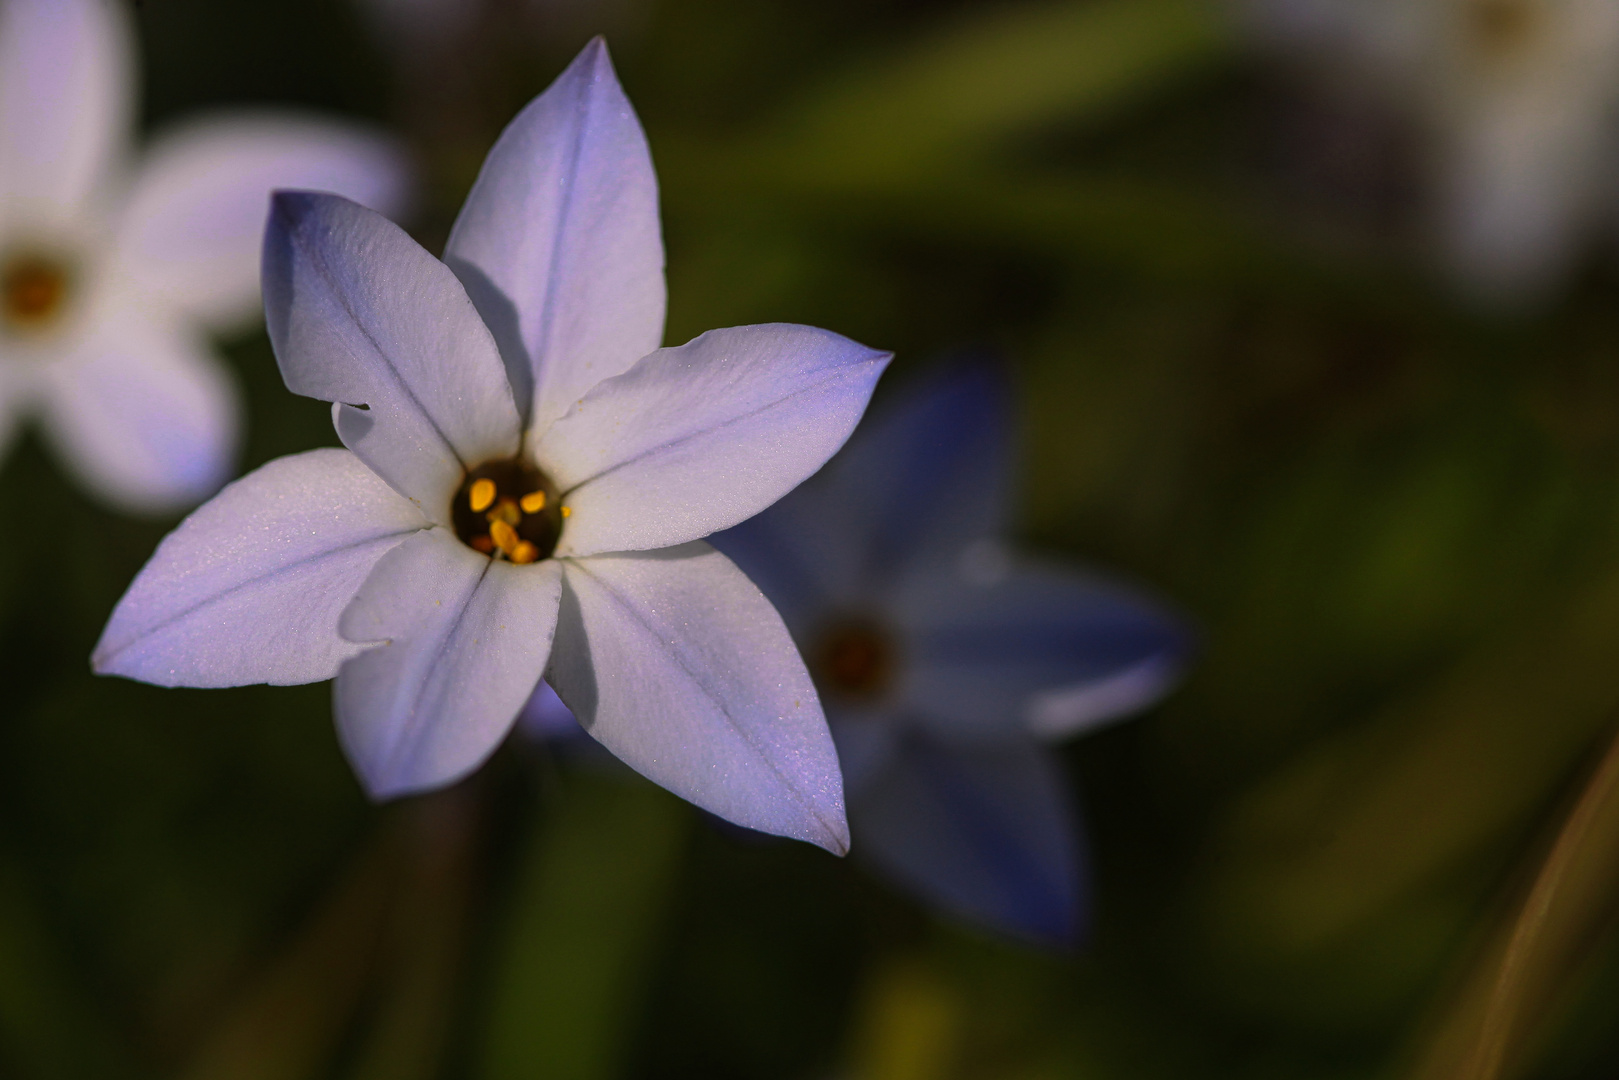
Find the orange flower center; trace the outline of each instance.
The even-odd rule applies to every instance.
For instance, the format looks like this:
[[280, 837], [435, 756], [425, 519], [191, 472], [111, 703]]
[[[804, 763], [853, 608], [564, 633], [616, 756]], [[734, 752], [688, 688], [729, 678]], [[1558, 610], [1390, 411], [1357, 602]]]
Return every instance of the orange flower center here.
[[549, 557], [554, 551], [568, 508], [561, 506], [554, 485], [538, 470], [520, 459], [488, 462], [470, 471], [454, 497], [451, 517], [459, 538], [469, 546], [490, 557], [524, 565]]
[[875, 623], [862, 619], [851, 619], [832, 624], [816, 639], [808, 657], [810, 670], [819, 689], [830, 698], [852, 701], [869, 701], [879, 698], [890, 689], [897, 673], [898, 661], [897, 650], [889, 634]]
[[71, 277], [65, 265], [59, 260], [34, 252], [23, 252], [0, 259], [0, 325], [15, 331], [31, 332], [46, 328], [57, 318], [65, 306], [71, 288]]

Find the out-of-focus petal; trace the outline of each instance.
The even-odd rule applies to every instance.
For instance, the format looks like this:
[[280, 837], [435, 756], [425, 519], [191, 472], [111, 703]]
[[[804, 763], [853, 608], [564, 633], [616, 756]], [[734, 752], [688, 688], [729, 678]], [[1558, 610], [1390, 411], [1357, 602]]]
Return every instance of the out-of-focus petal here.
[[881, 580], [905, 562], [957, 551], [984, 538], [999, 536], [1005, 531], [1011, 491], [1011, 392], [1003, 372], [987, 359], [951, 365], [902, 392], [891, 409], [875, 411], [850, 438], [848, 444], [811, 483], [835, 489], [843, 511], [856, 530], [851, 541], [862, 546], [866, 580]]
[[380, 642], [342, 666], [334, 687], [335, 712], [342, 743], [368, 791], [378, 799], [445, 786], [472, 771], [500, 744], [542, 675], [556, 625], [561, 573], [554, 560], [519, 567], [478, 554], [444, 529], [431, 529], [410, 537], [380, 560], [342, 617], [339, 630], [353, 642]]
[[1615, 148], [1605, 134], [1611, 126], [1611, 109], [1548, 109], [1546, 101], [1497, 101], [1493, 115], [1471, 118], [1449, 134], [1446, 159], [1440, 170], [1439, 226], [1450, 268], [1480, 301], [1495, 304], [1540, 300], [1565, 277], [1572, 259], [1597, 218], [1606, 219], [1610, 211], [1602, 204], [1611, 186], [1609, 167], [1615, 159]]
[[851, 820], [858, 853], [921, 899], [964, 918], [1024, 937], [1058, 945], [1072, 944], [1084, 923], [1086, 885], [1079, 837], [1063, 778], [1050, 753], [1027, 741], [965, 750], [947, 749], [918, 738], [906, 744], [880, 776], [851, 796]]
[[904, 721], [893, 709], [885, 706], [856, 707], [827, 705], [828, 727], [833, 736], [847, 797], [852, 803], [865, 785], [881, 775], [901, 743], [904, 732]]
[[519, 714], [517, 726], [520, 733], [537, 741], [583, 737], [585, 733], [570, 710], [547, 681], [542, 679], [535, 688]]
[[661, 344], [666, 300], [656, 180], [643, 131], [615, 76], [604, 41], [592, 40], [564, 73], [512, 121], [491, 151], [454, 227], [445, 254], [494, 333], [508, 365], [519, 402], [539, 431], [562, 415], [597, 382], [622, 373]]
[[825, 468], [759, 514], [709, 537], [708, 541], [734, 561], [773, 603], [798, 641], [803, 641], [830, 612], [869, 610], [889, 583], [871, 580], [866, 574], [865, 545], [859, 541], [868, 525], [851, 513], [838, 485], [824, 482]]
[[336, 423], [342, 442], [439, 524], [449, 521], [449, 502], [467, 467], [517, 453], [520, 438], [518, 414], [494, 342], [456, 277], [387, 218], [341, 197], [310, 192], [279, 192], [273, 197], [264, 250], [263, 280], [268, 328], [285, 381], [292, 391], [336, 403]]
[[843, 443], [862, 415], [874, 385], [891, 357], [824, 330], [786, 323], [710, 331], [684, 346], [654, 352], [625, 373], [596, 387], [539, 439], [535, 458], [560, 486], [572, 513], [558, 549], [559, 556], [651, 549], [685, 543], [753, 516], [815, 472]]
[[759, 592], [724, 556], [700, 542], [651, 553], [566, 560], [561, 620], [547, 677], [587, 731], [632, 768], [686, 799], [730, 821], [765, 832], [807, 840], [841, 855], [849, 845], [838, 762], [815, 691], [779, 616]]
[[1044, 735], [1072, 734], [1150, 705], [1173, 684], [1191, 649], [1190, 633], [1179, 619], [1132, 590], [1083, 573], [1036, 565], [996, 565], [987, 554], [970, 550], [964, 563], [912, 573], [893, 610], [907, 646], [899, 697], [940, 738], [973, 740], [999, 737], [1036, 725]]
[[115, 609], [92, 658], [95, 670], [167, 686], [219, 687], [256, 683], [295, 684], [331, 678], [341, 663], [361, 650], [338, 635], [339, 617], [380, 557], [407, 535], [428, 525], [420, 513], [346, 450], [320, 449], [275, 460], [232, 484], [192, 514], [164, 540]]
[[149, 150], [121, 222], [117, 245], [124, 267], [146, 290], [221, 329], [261, 318], [260, 263], [271, 190], [292, 188], [334, 192], [384, 214], [394, 215], [404, 202], [407, 169], [397, 148], [384, 138], [354, 126], [282, 114], [241, 114], [189, 121], [160, 137]]
[[797, 634], [825, 610], [870, 608], [902, 564], [956, 551], [1004, 530], [1010, 491], [1010, 400], [1006, 378], [989, 360], [956, 363], [897, 396], [889, 408], [880, 406], [862, 421], [843, 448], [825, 468], [763, 512], [709, 539], [758, 584]]
[[70, 217], [100, 187], [123, 148], [131, 125], [134, 101], [133, 41], [123, 13], [106, 0], [7, 0], [0, 4], [0, 217], [42, 213], [62, 220]]
[[218, 360], [196, 331], [162, 310], [142, 311], [128, 298], [110, 302], [67, 354], [41, 372], [40, 403], [47, 439], [86, 485], [111, 504], [137, 513], [162, 513], [194, 504], [216, 490], [231, 474], [236, 447], [240, 411], [235, 389]]

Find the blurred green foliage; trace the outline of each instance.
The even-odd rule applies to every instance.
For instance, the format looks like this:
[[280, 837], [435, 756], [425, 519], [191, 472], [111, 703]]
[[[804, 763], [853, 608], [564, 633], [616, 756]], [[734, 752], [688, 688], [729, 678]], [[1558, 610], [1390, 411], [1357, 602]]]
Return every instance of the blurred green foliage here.
[[[126, 522], [89, 504], [27, 436], [0, 470], [0, 874], [0, 1074], [25, 1078], [836, 1077], [882, 1080], [1079, 1077], [1578, 1077], [1619, 1069], [1613, 765], [1595, 763], [1619, 718], [1619, 274], [1604, 254], [1547, 310], [1511, 316], [1465, 309], [1408, 254], [1292, 202], [1272, 165], [1280, 84], [1206, 0], [626, 0], [596, 12], [562, 4], [495, 4], [459, 54], [390, 56], [356, 13], [335, 4], [151, 0], [140, 6], [149, 126], [200, 108], [287, 101], [391, 123], [414, 146], [424, 177], [416, 234], [436, 247], [498, 128], [604, 25], [660, 166], [669, 252], [671, 341], [748, 320], [808, 321], [899, 352], [890, 382], [906, 382], [945, 349], [983, 343], [1006, 354], [1023, 400], [1022, 534], [1031, 545], [1133, 574], [1200, 622], [1205, 649], [1187, 686], [1156, 713], [1074, 744], [1069, 757], [1090, 825], [1099, 917], [1075, 955], [1045, 955], [937, 920], [824, 852], [721, 830], [639, 781], [520, 742], [460, 789], [390, 807], [367, 806], [336, 749], [324, 687], [171, 692], [88, 676], [86, 657], [111, 606], [171, 522]], [[228, 345], [251, 410], [242, 467], [334, 440], [324, 406], [283, 392], [266, 342], [256, 334]]]

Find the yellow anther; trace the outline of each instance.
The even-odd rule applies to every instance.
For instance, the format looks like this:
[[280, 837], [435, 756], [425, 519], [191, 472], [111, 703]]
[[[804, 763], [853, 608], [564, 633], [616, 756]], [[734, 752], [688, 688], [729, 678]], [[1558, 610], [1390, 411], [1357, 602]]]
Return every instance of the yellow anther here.
[[491, 522], [490, 531], [490, 536], [496, 547], [510, 558], [521, 542], [514, 528], [504, 521], [497, 519]]
[[497, 493], [496, 484], [491, 480], [485, 478], [474, 481], [469, 493], [469, 501], [471, 510], [476, 513], [484, 511], [493, 503]]
[[509, 555], [511, 562], [521, 565], [534, 562], [538, 557], [538, 549], [533, 543], [525, 540], [519, 542]]
[[510, 526], [516, 526], [521, 520], [522, 516], [515, 501], [510, 498], [502, 498], [496, 506], [486, 516], [489, 521], [501, 521]]
[[493, 554], [495, 547], [493, 540], [487, 535], [480, 535], [472, 538], [469, 542], [473, 548], [481, 553], [488, 555]]
[[522, 497], [519, 504], [524, 513], [532, 514], [537, 513], [544, 509], [546, 502], [546, 496], [544, 490], [540, 490], [528, 494]]
[[567, 506], [562, 506], [560, 509], [560, 513], [562, 517], [566, 518], [571, 516], [571, 509]]

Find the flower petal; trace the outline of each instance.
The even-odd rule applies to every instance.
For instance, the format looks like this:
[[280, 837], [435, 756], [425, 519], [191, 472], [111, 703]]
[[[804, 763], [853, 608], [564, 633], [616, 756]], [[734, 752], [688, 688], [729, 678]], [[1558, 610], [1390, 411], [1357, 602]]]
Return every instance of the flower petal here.
[[863, 707], [854, 707], [841, 703], [827, 706], [828, 725], [833, 737], [846, 791], [854, 793], [884, 770], [902, 743], [906, 727], [904, 718], [891, 709], [880, 704]]
[[701, 542], [652, 553], [565, 560], [561, 622], [547, 677], [587, 731], [632, 768], [684, 798], [732, 822], [769, 833], [807, 840], [840, 854], [848, 848], [838, 761], [815, 691], [782, 623], [763, 596], [725, 557]]
[[654, 352], [625, 373], [595, 387], [539, 439], [535, 457], [563, 490], [572, 514], [558, 548], [559, 556], [655, 549], [699, 538], [755, 515], [815, 472], [843, 443], [862, 415], [874, 385], [891, 357], [824, 330], [786, 323], [710, 331], [684, 346]]
[[340, 633], [353, 642], [382, 642], [346, 663], [335, 680], [334, 701], [340, 737], [365, 786], [374, 797], [384, 798], [445, 786], [472, 771], [500, 744], [542, 675], [556, 625], [561, 574], [554, 560], [520, 567], [473, 552], [445, 529], [430, 529], [407, 539], [379, 562], [341, 618]]
[[344, 443], [401, 493], [417, 501], [432, 521], [448, 522], [449, 502], [467, 467], [518, 452], [519, 418], [494, 342], [456, 277], [387, 218], [338, 196], [304, 192], [279, 192], [273, 195], [264, 251], [263, 280], [268, 328], [284, 379], [293, 392], [334, 402], [338, 432]]
[[997, 565], [974, 549], [958, 565], [914, 572], [893, 609], [907, 650], [900, 694], [909, 708], [940, 738], [977, 740], [1033, 727], [1046, 736], [1070, 735], [1148, 706], [1174, 685], [1191, 649], [1191, 634], [1180, 620], [1132, 590], [1082, 573], [1052, 567]]
[[229, 477], [236, 449], [240, 409], [235, 389], [218, 360], [196, 332], [161, 311], [142, 311], [126, 299], [112, 302], [68, 354], [42, 370], [40, 391], [45, 433], [59, 454], [84, 483], [113, 505], [138, 513], [160, 513], [191, 505], [211, 494]]
[[583, 738], [585, 734], [572, 713], [546, 680], [542, 679], [537, 685], [522, 709], [516, 722], [519, 732], [537, 742], [553, 739]]
[[134, 100], [134, 49], [130, 30], [121, 11], [105, 0], [8, 0], [0, 5], [0, 217], [6, 203], [21, 204], [30, 212], [45, 211], [62, 219], [70, 217], [104, 182], [130, 131]]
[[1084, 921], [1085, 880], [1080, 842], [1063, 776], [1049, 752], [1024, 740], [960, 751], [915, 738], [898, 753], [879, 777], [851, 794], [851, 817], [859, 854], [920, 898], [958, 916], [1021, 936], [1061, 946], [1072, 943]]
[[339, 616], [380, 557], [406, 536], [428, 524], [412, 504], [392, 491], [351, 453], [337, 449], [319, 449], [275, 460], [232, 484], [192, 514], [165, 539], [116, 607], [91, 659], [94, 670], [167, 686], [219, 687], [254, 683], [295, 684], [331, 678], [343, 661], [360, 650], [337, 634]]
[[270, 192], [278, 187], [332, 191], [386, 214], [398, 211], [405, 195], [406, 169], [400, 154], [389, 141], [357, 127], [282, 114], [241, 114], [189, 121], [158, 139], [148, 153], [121, 223], [117, 244], [122, 263], [144, 288], [216, 327], [230, 328], [261, 317], [260, 262]]
[[863, 547], [866, 580], [882, 580], [904, 563], [947, 551], [952, 554], [976, 540], [1002, 535], [1006, 531], [1012, 468], [1011, 394], [1004, 372], [987, 359], [955, 363], [907, 388], [892, 408], [876, 412], [854, 432], [844, 450], [814, 479], [837, 491], [837, 498]]
[[1010, 394], [1004, 374], [988, 360], [957, 363], [904, 390], [891, 406], [870, 412], [827, 466], [761, 513], [709, 539], [735, 561], [775, 604], [794, 633], [809, 632], [811, 621], [828, 610], [865, 608], [903, 564], [955, 551], [1005, 530], [1010, 482]]
[[445, 261], [458, 273], [499, 343], [521, 406], [541, 431], [598, 382], [623, 372], [661, 344], [666, 300], [656, 180], [644, 134], [616, 78], [604, 42], [598, 37], [587, 46], [566, 71], [512, 121], [491, 151], [455, 225], [446, 248]]

